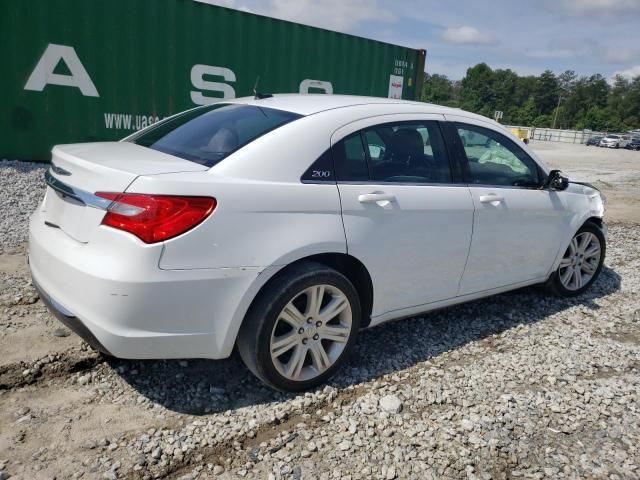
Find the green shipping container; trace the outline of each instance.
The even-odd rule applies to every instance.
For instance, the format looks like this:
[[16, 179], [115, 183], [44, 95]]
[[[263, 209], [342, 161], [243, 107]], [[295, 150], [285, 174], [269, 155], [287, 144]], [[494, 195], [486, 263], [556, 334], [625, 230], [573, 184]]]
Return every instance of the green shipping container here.
[[351, 94], [416, 99], [420, 94], [426, 52], [202, 3], [196, 0], [0, 0], [0, 51], [4, 65], [0, 79], [0, 158], [31, 160], [49, 160], [52, 145], [63, 143], [119, 139], [162, 118], [197, 105], [252, 94], [258, 76], [260, 92], [279, 93], [289, 92]]

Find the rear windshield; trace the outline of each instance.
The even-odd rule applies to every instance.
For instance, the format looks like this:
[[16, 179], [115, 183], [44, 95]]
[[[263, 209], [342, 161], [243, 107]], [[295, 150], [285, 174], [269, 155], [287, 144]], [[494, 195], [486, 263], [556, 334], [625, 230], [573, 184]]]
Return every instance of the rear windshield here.
[[233, 152], [262, 135], [302, 116], [301, 115], [279, 110], [248, 105], [224, 104], [217, 104], [191, 110], [160, 123], [156, 126], [130, 139], [134, 143], [210, 167], [216, 164]]

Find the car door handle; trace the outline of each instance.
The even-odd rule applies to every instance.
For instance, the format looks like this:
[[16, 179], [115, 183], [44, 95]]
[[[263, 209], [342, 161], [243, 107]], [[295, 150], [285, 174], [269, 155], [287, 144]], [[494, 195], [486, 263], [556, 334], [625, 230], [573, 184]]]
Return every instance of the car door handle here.
[[388, 202], [392, 202], [396, 199], [393, 194], [381, 193], [369, 193], [367, 194], [362, 194], [358, 196], [358, 201], [361, 203], [369, 203]]
[[496, 195], [497, 194], [489, 194], [487, 195], [481, 195], [479, 198], [481, 203], [487, 203], [496, 204], [500, 203], [504, 201], [504, 197]]

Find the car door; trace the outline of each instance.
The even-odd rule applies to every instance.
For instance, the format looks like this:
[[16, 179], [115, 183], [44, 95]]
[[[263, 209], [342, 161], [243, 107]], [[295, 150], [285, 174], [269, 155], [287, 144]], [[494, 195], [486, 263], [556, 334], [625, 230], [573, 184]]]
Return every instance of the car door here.
[[473, 236], [468, 260], [460, 286], [459, 295], [465, 295], [507, 286], [515, 286], [537, 280], [544, 280], [550, 270], [570, 221], [571, 214], [562, 193], [543, 188], [545, 175], [538, 163], [516, 143], [490, 124], [462, 117], [449, 126], [458, 137], [457, 143], [465, 180], [468, 184], [475, 208]]
[[436, 115], [422, 116], [409, 115], [390, 122], [388, 117], [370, 119], [349, 125], [337, 131], [332, 138], [332, 152], [341, 202], [348, 252], [364, 263], [372, 278], [374, 294], [372, 318], [386, 313], [450, 298], [456, 295], [470, 246], [473, 214], [473, 203], [466, 186], [456, 181], [437, 121], [444, 117]]

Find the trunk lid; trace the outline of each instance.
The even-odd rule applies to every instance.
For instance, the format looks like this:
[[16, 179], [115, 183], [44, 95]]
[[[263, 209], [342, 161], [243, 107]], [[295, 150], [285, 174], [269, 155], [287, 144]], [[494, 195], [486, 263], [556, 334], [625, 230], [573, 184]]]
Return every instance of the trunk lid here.
[[[87, 243], [101, 222], [106, 210], [92, 203], [93, 194], [98, 191], [113, 192], [124, 192], [127, 188], [138, 176], [182, 172], [207, 171], [208, 167], [128, 142], [100, 142], [94, 143], [60, 145], [53, 148], [52, 155], [52, 164], [48, 173], [51, 177], [42, 207], [43, 220], [50, 226], [59, 228], [71, 237], [80, 242]], [[64, 193], [75, 191], [78, 195]]]

